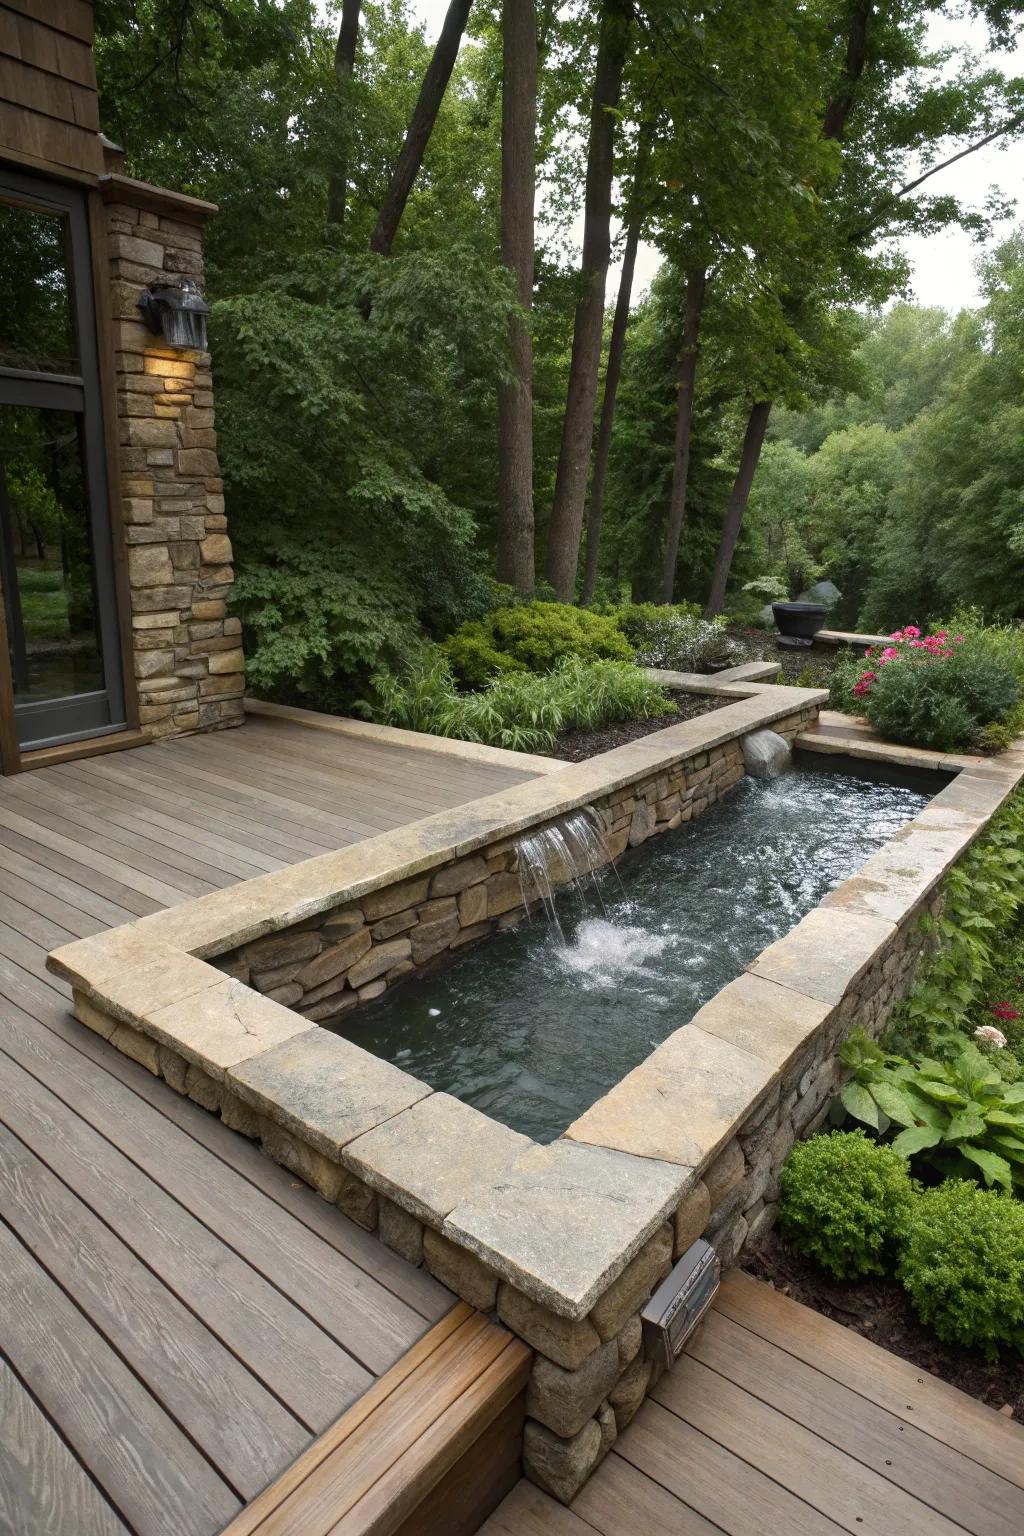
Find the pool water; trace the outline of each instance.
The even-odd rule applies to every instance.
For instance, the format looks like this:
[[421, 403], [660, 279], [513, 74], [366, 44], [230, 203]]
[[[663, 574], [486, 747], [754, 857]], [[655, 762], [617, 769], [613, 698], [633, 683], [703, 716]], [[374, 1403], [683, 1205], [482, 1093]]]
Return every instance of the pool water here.
[[678, 830], [650, 841], [611, 869], [558, 896], [559, 931], [542, 912], [421, 977], [412, 977], [383, 999], [348, 1015], [335, 1027], [350, 1040], [541, 1142], [552, 1140], [751, 962], [763, 948], [780, 938], [928, 803], [929, 791], [803, 766], [773, 781], [744, 779], [729, 799]]

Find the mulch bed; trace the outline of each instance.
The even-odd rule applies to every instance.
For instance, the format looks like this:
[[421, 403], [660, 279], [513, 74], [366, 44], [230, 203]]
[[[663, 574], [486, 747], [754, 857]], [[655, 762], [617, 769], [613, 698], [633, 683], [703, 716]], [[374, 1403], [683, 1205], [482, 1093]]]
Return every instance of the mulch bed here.
[[837, 1282], [788, 1247], [777, 1232], [771, 1232], [756, 1255], [744, 1265], [748, 1272], [773, 1284], [781, 1292], [845, 1326], [997, 1410], [1006, 1411], [1009, 1404], [1016, 1419], [1024, 1424], [1024, 1362], [1005, 1351], [999, 1364], [989, 1364], [980, 1354], [944, 1344], [917, 1320], [901, 1287], [892, 1281], [874, 1279], [857, 1282]]
[[808, 670], [817, 675], [814, 680], [819, 686], [828, 686], [828, 680], [838, 660], [849, 652], [844, 647], [820, 645], [794, 650], [777, 647], [774, 632], [754, 627], [733, 626], [729, 630], [730, 637], [740, 646], [743, 654], [737, 660], [747, 661], [756, 660], [777, 661], [782, 667], [784, 682], [793, 683]]
[[575, 762], [579, 762], [654, 733], [660, 730], [700, 716], [731, 702], [728, 698], [671, 691], [668, 696], [676, 706], [677, 714], [623, 722], [592, 730], [573, 730], [560, 735], [556, 744], [547, 755]]

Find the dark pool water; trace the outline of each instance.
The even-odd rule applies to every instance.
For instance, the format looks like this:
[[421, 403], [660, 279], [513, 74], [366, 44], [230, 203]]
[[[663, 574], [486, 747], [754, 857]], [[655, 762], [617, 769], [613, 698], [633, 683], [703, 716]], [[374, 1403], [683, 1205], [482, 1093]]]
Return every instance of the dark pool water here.
[[444, 968], [402, 984], [391, 996], [348, 1017], [339, 1032], [427, 1082], [540, 1141], [550, 1141], [755, 958], [918, 813], [934, 791], [802, 767], [774, 781], [743, 780], [729, 800], [677, 831], [652, 841], [599, 878], [602, 906], [591, 884], [584, 900], [570, 889], [557, 900], [562, 937], [542, 915], [470, 949]]

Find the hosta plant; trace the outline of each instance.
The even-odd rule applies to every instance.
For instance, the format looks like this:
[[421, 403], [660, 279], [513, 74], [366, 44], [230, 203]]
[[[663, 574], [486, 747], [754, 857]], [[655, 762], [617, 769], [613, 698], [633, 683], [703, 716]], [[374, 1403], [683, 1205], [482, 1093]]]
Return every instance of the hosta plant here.
[[957, 1056], [945, 1062], [924, 1057], [914, 1061], [887, 1052], [859, 1030], [844, 1043], [839, 1056], [853, 1074], [841, 1091], [842, 1104], [851, 1116], [881, 1134], [896, 1129], [892, 1149], [913, 1161], [928, 1163], [944, 1177], [969, 1178], [1005, 1189], [1024, 1188], [1024, 1081], [1005, 1083], [995, 1063], [974, 1042], [966, 1041]]

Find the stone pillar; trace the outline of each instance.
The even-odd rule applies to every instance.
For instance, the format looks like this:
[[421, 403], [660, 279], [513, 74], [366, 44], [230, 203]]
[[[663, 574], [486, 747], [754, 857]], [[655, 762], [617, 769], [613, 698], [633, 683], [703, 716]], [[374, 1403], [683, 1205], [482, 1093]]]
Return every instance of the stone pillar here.
[[132, 655], [142, 729], [153, 738], [237, 725], [243, 719], [243, 661], [239, 620], [227, 616], [226, 603], [233, 577], [214, 422], [210, 355], [169, 349], [144, 324], [136, 303], [144, 288], [158, 281], [202, 280], [202, 225], [213, 206], [113, 175], [103, 185], [114, 341], [122, 512], [131, 598]]

